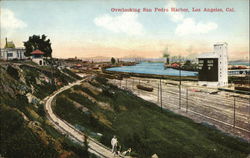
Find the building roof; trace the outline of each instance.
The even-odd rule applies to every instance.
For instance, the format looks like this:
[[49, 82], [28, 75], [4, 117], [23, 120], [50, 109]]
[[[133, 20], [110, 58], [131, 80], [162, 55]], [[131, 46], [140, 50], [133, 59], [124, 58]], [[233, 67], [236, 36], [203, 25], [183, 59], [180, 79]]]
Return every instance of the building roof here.
[[218, 54], [214, 52], [210, 52], [208, 53], [203, 53], [198, 55], [198, 58], [219, 58]]
[[214, 44], [214, 46], [225, 45], [229, 45], [225, 42], [216, 42], [218, 43]]
[[9, 41], [8, 43], [7, 41], [4, 48], [15, 48], [15, 43], [14, 45], [13, 41]]
[[37, 49], [38, 50], [36, 50], [30, 53], [33, 55], [41, 55], [45, 54], [45, 53]]

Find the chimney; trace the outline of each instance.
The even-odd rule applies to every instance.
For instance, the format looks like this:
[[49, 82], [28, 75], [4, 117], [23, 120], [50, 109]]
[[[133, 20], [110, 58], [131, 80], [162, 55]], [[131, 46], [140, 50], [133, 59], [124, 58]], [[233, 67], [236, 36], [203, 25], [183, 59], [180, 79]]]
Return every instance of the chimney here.
[[6, 42], [6, 47], [7, 45], [7, 37], [5, 38]]

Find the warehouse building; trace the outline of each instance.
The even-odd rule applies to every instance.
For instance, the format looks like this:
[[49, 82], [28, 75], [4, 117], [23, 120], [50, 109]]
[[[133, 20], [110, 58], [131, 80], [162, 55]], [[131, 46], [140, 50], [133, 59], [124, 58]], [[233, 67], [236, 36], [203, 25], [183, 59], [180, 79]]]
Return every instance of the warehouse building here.
[[199, 85], [205, 85], [211, 87], [223, 87], [228, 85], [228, 47], [227, 49], [228, 44], [226, 43], [216, 43], [218, 44], [214, 44], [214, 51], [210, 53], [204, 53], [198, 56], [198, 60], [199, 66], [198, 65], [199, 73], [198, 77], [199, 81]]

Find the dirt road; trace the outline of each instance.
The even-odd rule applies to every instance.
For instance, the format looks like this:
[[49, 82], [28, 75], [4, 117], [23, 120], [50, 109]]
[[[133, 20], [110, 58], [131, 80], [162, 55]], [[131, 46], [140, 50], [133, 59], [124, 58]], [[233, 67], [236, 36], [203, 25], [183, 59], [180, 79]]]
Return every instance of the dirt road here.
[[[70, 124], [64, 120], [63, 120], [54, 114], [51, 107], [53, 99], [60, 93], [72, 87], [73, 86], [81, 84], [81, 82], [85, 80], [84, 78], [83, 80], [81, 80], [63, 87], [55, 92], [51, 95], [46, 98], [45, 99], [45, 110], [48, 118], [56, 129], [65, 134], [69, 136], [73, 139], [81, 143], [83, 143], [84, 139], [84, 134], [78, 130]], [[110, 158], [114, 157], [114, 155], [109, 148], [103, 145], [89, 137], [88, 138], [89, 148], [89, 152], [90, 152], [102, 158]]]

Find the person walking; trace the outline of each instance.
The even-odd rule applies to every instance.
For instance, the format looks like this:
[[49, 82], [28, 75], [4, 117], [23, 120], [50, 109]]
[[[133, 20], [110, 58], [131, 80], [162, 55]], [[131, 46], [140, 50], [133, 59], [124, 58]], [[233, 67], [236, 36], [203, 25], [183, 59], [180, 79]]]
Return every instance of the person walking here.
[[117, 144], [118, 142], [116, 137], [115, 134], [111, 140], [112, 152], [112, 153], [116, 153]]

